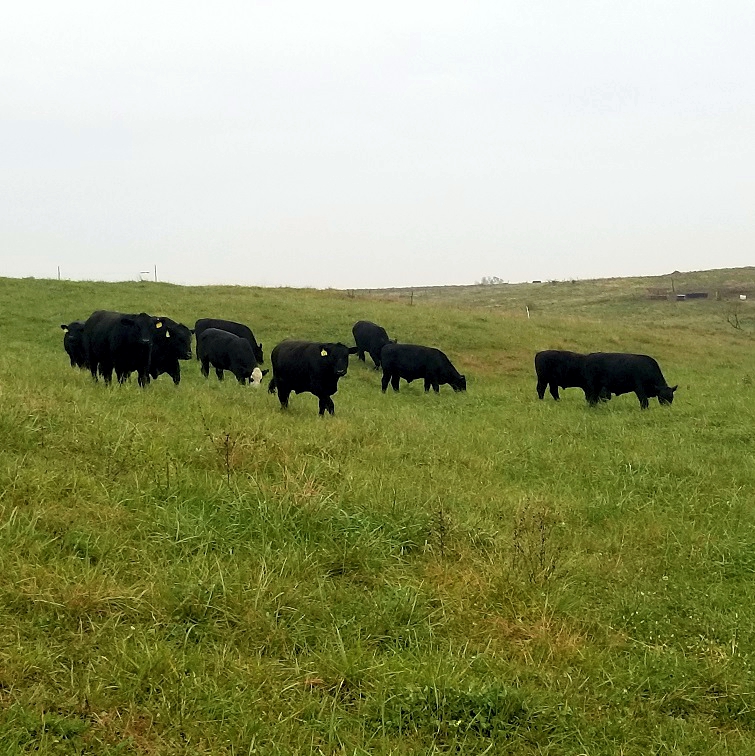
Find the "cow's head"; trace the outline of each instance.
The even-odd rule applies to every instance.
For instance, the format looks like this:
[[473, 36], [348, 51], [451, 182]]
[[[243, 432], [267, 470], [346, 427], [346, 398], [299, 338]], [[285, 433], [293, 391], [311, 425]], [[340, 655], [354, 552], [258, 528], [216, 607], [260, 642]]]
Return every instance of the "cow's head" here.
[[464, 375], [458, 374], [457, 375], [450, 384], [454, 391], [458, 392], [461, 391], [466, 391], [466, 379]]
[[660, 404], [665, 405], [671, 405], [673, 402], [674, 394], [678, 387], [678, 385], [672, 387], [666, 386], [660, 387], [657, 389], [658, 393], [657, 392], [658, 399]]
[[320, 359], [323, 363], [335, 376], [340, 378], [346, 374], [348, 369], [349, 347], [341, 343], [324, 343], [319, 345]]
[[138, 343], [144, 346], [151, 345], [157, 330], [165, 327], [161, 318], [154, 318], [142, 312], [138, 315], [123, 315], [120, 319], [120, 324], [130, 335], [131, 343]]
[[262, 370], [261, 371], [259, 367], [255, 367], [251, 375], [250, 381], [250, 385], [256, 388], [260, 388], [262, 378], [269, 373], [269, 369]]
[[[191, 359], [192, 355], [191, 348], [191, 332], [185, 325], [176, 322], [168, 318], [154, 317], [156, 332], [154, 340], [155, 344], [160, 348], [161, 353], [175, 357], [176, 359], [185, 360]], [[159, 321], [162, 325], [158, 326]]]
[[264, 362], [263, 348], [261, 343], [253, 344], [253, 350], [255, 358], [257, 363], [261, 364], [265, 363]]

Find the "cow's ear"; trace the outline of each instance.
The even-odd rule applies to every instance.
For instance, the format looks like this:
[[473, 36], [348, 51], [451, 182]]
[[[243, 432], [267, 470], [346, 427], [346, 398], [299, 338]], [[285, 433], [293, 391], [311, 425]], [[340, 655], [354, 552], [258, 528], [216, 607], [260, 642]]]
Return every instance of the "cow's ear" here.
[[356, 354], [358, 351], [358, 347], [354, 346], [355, 347], [349, 347], [348, 350], [349, 354]]
[[62, 324], [61, 323], [60, 328], [66, 332], [69, 330], [68, 325], [64, 324]]
[[678, 385], [676, 385], [670, 388], [670, 389], [673, 394], [678, 388]]
[[265, 369], [261, 371], [263, 377], [267, 374], [269, 373], [269, 369]]

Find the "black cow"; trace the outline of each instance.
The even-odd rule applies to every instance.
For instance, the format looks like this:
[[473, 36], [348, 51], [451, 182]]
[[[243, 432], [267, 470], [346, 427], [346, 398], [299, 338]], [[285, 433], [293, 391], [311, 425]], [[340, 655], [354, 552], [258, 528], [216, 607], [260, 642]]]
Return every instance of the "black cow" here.
[[248, 341], [253, 349], [256, 362], [260, 364], [264, 364], [262, 344], [257, 342], [253, 333], [248, 326], [232, 321], [217, 319], [204, 318], [196, 321], [194, 330], [197, 340], [203, 331], [209, 328], [218, 329], [232, 333]]
[[621, 353], [591, 353], [586, 356], [584, 368], [586, 385], [585, 391], [586, 399], [590, 405], [595, 405], [600, 398], [601, 391], [605, 391], [618, 395], [634, 391], [642, 409], [648, 408], [650, 397], [657, 397], [660, 404], [672, 404], [675, 392], [679, 386], [669, 387], [656, 360], [648, 355]]
[[167, 374], [172, 378], [175, 385], [180, 384], [180, 369], [179, 360], [186, 360], [191, 359], [191, 333], [188, 327], [167, 317], [155, 318], [155, 322], [162, 321], [163, 327], [158, 329], [153, 340], [149, 373], [152, 379], [156, 379], [161, 374]]
[[356, 344], [358, 358], [364, 362], [365, 360], [365, 352], [369, 353], [374, 363], [376, 370], [380, 368], [381, 363], [380, 356], [383, 347], [387, 344], [397, 342], [388, 338], [386, 330], [382, 327], [370, 321], [359, 321], [353, 325], [352, 331]]
[[137, 371], [139, 384], [142, 388], [150, 382], [149, 373], [153, 340], [158, 330], [163, 327], [162, 320], [143, 313], [137, 314], [125, 314], [117, 312], [100, 310], [93, 313], [84, 324], [83, 332], [88, 366], [92, 375], [96, 381], [98, 372], [103, 378], [106, 384], [111, 384], [113, 369], [120, 383], [124, 382], [132, 372]]
[[85, 348], [83, 331], [84, 327], [84, 321], [74, 321], [68, 324], [61, 324], [61, 328], [65, 333], [63, 342], [64, 348], [70, 359], [70, 363], [72, 367], [87, 368], [87, 357]]
[[333, 416], [334, 406], [331, 396], [337, 392], [338, 380], [347, 373], [349, 354], [356, 353], [356, 347], [350, 348], [341, 343], [323, 343], [303, 341], [283, 341], [274, 348], [271, 354], [273, 377], [267, 390], [273, 394], [277, 389], [281, 407], [286, 409], [291, 391], [297, 393], [310, 392], [319, 398], [319, 414], [323, 415], [326, 410]]
[[197, 340], [197, 356], [201, 363], [201, 373], [207, 378], [209, 374], [209, 367], [212, 365], [219, 380], [224, 380], [224, 370], [230, 370], [242, 385], [247, 382], [259, 386], [261, 379], [269, 370], [262, 371], [258, 368], [253, 349], [248, 340], [222, 329], [209, 328], [202, 331]]
[[382, 348], [381, 357], [383, 373], [382, 378], [382, 392], [386, 391], [389, 381], [395, 391], [399, 391], [399, 381], [402, 377], [408, 382], [419, 379], [424, 379], [424, 388], [427, 393], [431, 387], [438, 394], [440, 384], [448, 384], [456, 391], [466, 391], [466, 378], [458, 372], [444, 353], [436, 348], [407, 344], [388, 344]]

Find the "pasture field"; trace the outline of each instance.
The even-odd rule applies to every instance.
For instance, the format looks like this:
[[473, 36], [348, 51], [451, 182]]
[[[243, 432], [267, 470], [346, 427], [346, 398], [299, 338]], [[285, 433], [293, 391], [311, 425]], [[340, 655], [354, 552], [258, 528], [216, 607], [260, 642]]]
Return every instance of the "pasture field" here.
[[[415, 298], [388, 293], [0, 279], [0, 753], [7, 754], [643, 754], [755, 754], [755, 345], [752, 300], [649, 301], [641, 292], [651, 279], [468, 288]], [[166, 315], [190, 325], [204, 315], [248, 322], [266, 351], [285, 336], [351, 342], [351, 324], [362, 317], [381, 323], [398, 340], [439, 346], [467, 378], [468, 392], [425, 395], [420, 382], [381, 395], [378, 373], [354, 358], [335, 398], [336, 416], [320, 418], [312, 395], [294, 395], [287, 413], [265, 389], [201, 378], [197, 361], [185, 362], [179, 388], [165, 375], [143, 391], [133, 382], [108, 388], [69, 366], [59, 325], [101, 308]], [[544, 348], [644, 352], [657, 358], [669, 383], [680, 385], [673, 407], [641, 411], [633, 394], [589, 409], [579, 389], [566, 390], [560, 403], [536, 399], [533, 355]], [[753, 286], [754, 270], [690, 275], [689, 285]], [[726, 321], [736, 308], [739, 328]]]

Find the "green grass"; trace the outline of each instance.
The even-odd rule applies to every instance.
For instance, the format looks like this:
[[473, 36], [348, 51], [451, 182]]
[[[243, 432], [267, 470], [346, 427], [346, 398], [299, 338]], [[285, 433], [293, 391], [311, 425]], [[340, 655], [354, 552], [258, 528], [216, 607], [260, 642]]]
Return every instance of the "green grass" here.
[[[357, 292], [0, 280], [0, 753], [103, 754], [398, 754], [421, 753], [602, 754], [755, 754], [755, 385], [752, 298], [659, 303], [644, 296], [652, 278], [429, 290], [410, 301], [403, 292]], [[355, 360], [335, 397], [336, 417], [319, 418], [312, 395], [295, 395], [286, 414], [268, 392], [201, 378], [196, 361], [186, 362], [178, 389], [165, 375], [143, 392], [134, 383], [106, 388], [68, 365], [59, 325], [103, 308], [168, 315], [189, 325], [204, 315], [247, 321], [268, 352], [285, 336], [351, 342], [350, 326], [360, 318], [377, 320], [401, 341], [439, 345], [468, 378], [467, 394], [425, 395], [419, 382], [382, 396], [377, 373]], [[647, 352], [658, 358], [668, 382], [680, 385], [673, 407], [641, 411], [633, 394], [590, 409], [577, 389], [566, 390], [562, 402], [537, 401], [532, 358], [542, 348]], [[749, 287], [753, 270], [675, 275], [675, 286]], [[740, 329], [726, 321], [736, 307]]]

